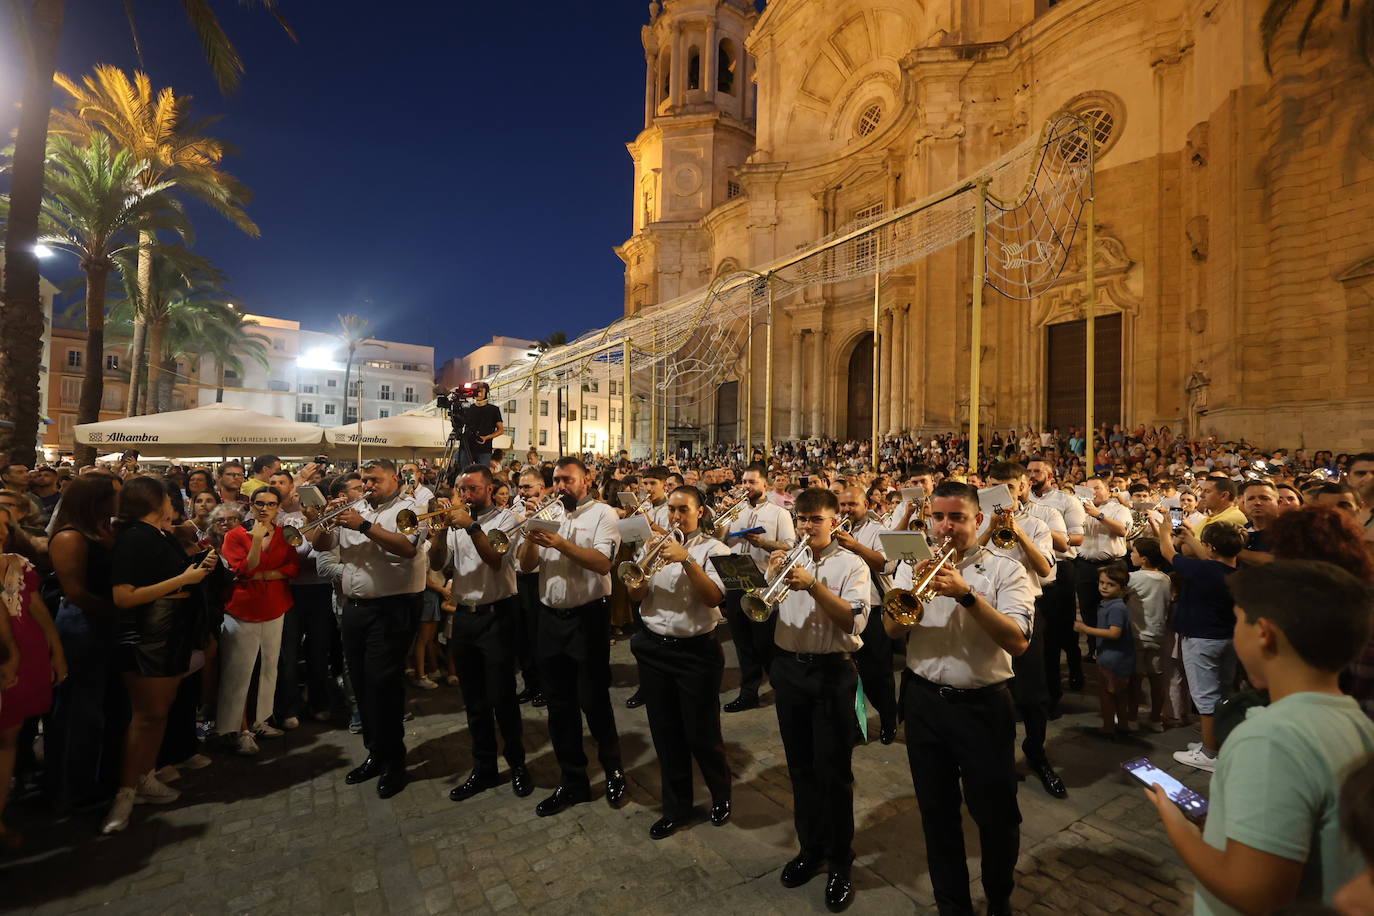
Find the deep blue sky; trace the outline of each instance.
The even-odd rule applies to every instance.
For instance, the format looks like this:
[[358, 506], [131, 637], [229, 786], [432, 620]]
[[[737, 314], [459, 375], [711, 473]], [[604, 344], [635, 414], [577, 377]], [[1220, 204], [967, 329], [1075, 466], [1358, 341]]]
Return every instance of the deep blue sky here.
[[[622, 314], [623, 270], [612, 249], [630, 233], [631, 165], [625, 146], [642, 125], [643, 55], [638, 33], [647, 16], [645, 0], [365, 2], [361, 0], [284, 0], [283, 7], [301, 42], [293, 44], [266, 13], [224, 0], [215, 4], [246, 65], [240, 92], [226, 99], [220, 92], [176, 0], [136, 0], [145, 60], [154, 84], [195, 96], [195, 115], [224, 117], [212, 131], [240, 148], [227, 164], [257, 195], [249, 210], [263, 232], [252, 240], [209, 211], [194, 211], [198, 250], [229, 275], [234, 298], [256, 313], [300, 320], [306, 327], [327, 330], [341, 311], [371, 317], [378, 338], [434, 344], [437, 362], [466, 352], [495, 334], [540, 337], [559, 329], [573, 336]], [[102, 61], [132, 70], [137, 64], [122, 7], [116, 0], [69, 0], [59, 69], [74, 76]], [[0, 19], [0, 129], [8, 137], [19, 90], [13, 31]]]

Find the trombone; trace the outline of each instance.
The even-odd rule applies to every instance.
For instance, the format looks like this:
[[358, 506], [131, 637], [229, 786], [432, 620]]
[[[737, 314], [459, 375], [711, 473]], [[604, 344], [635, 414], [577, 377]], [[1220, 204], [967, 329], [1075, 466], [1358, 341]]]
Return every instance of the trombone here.
[[[403, 509], [398, 512], [396, 519], [397, 529], [401, 534], [414, 535], [419, 529], [420, 522], [452, 512], [453, 506], [436, 509], [431, 508], [428, 512], [418, 514], [410, 509]], [[451, 529], [457, 526], [449, 521], [445, 526]], [[463, 504], [471, 513], [471, 506], [469, 502]]]
[[662, 555], [663, 548], [670, 538], [681, 544], [685, 544], [685, 536], [679, 528], [673, 527], [664, 533], [659, 535], [646, 546], [644, 554], [639, 562], [623, 561], [617, 566], [617, 574], [628, 588], [638, 588], [651, 579], [666, 563]]
[[[910, 589], [898, 588], [888, 589], [883, 598], [884, 613], [900, 624], [906, 626], [917, 626], [923, 618], [926, 605], [938, 596], [931, 587], [931, 582], [940, 569], [950, 562], [958, 552], [951, 537], [947, 537], [938, 546], [932, 559], [926, 562], [923, 573]], [[902, 557], [909, 563], [912, 558]]]
[[[791, 589], [786, 580], [793, 569], [802, 566], [810, 566], [809, 554], [810, 546], [810, 537], [802, 537], [786, 556], [779, 568], [776, 575], [769, 579], [764, 589], [750, 589], [741, 598], [741, 610], [753, 621], [762, 623], [767, 621]], [[852, 526], [851, 519], [847, 518], [833, 530], [848, 532]]]
[[349, 509], [356, 507], [365, 500], [360, 499], [337, 506], [299, 528], [289, 525], [283, 526], [283, 538], [288, 545], [296, 547], [301, 545], [309, 534], [318, 528], [325, 531], [331, 531], [337, 528], [337, 517]]

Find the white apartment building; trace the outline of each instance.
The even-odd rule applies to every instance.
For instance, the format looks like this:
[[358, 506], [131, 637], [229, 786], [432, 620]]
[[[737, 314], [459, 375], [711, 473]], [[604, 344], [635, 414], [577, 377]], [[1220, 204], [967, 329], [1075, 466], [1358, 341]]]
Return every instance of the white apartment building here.
[[[269, 338], [267, 370], [255, 360], [243, 358], [243, 377], [227, 371], [222, 402], [293, 420], [330, 427], [356, 422], [360, 394], [364, 420], [389, 417], [420, 406], [432, 399], [435, 348], [431, 346], [369, 339], [355, 351], [348, 392], [344, 391], [347, 350], [333, 334], [302, 329], [299, 322], [263, 316], [248, 316], [258, 324], [252, 330]], [[198, 403], [205, 404], [216, 402], [214, 360], [206, 357]]]

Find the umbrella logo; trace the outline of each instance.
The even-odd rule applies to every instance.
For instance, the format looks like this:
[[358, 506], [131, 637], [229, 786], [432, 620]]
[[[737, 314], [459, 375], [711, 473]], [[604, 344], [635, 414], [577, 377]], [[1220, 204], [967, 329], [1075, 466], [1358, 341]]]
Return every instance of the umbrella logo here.
[[104, 433], [98, 432], [93, 432], [89, 434], [88, 439], [89, 443], [94, 444], [103, 443], [105, 439]]

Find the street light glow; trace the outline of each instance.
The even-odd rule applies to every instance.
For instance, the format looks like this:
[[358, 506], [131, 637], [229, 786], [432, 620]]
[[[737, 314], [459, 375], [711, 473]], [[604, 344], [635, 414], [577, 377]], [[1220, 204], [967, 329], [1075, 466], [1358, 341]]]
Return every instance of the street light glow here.
[[319, 346], [306, 351], [298, 356], [297, 361], [299, 367], [307, 369], [342, 369], [343, 365], [334, 358], [333, 348], [326, 346]]
[[51, 257], [55, 254], [54, 250], [40, 243], [34, 245], [33, 250], [35, 256], [40, 259], [45, 259]]

